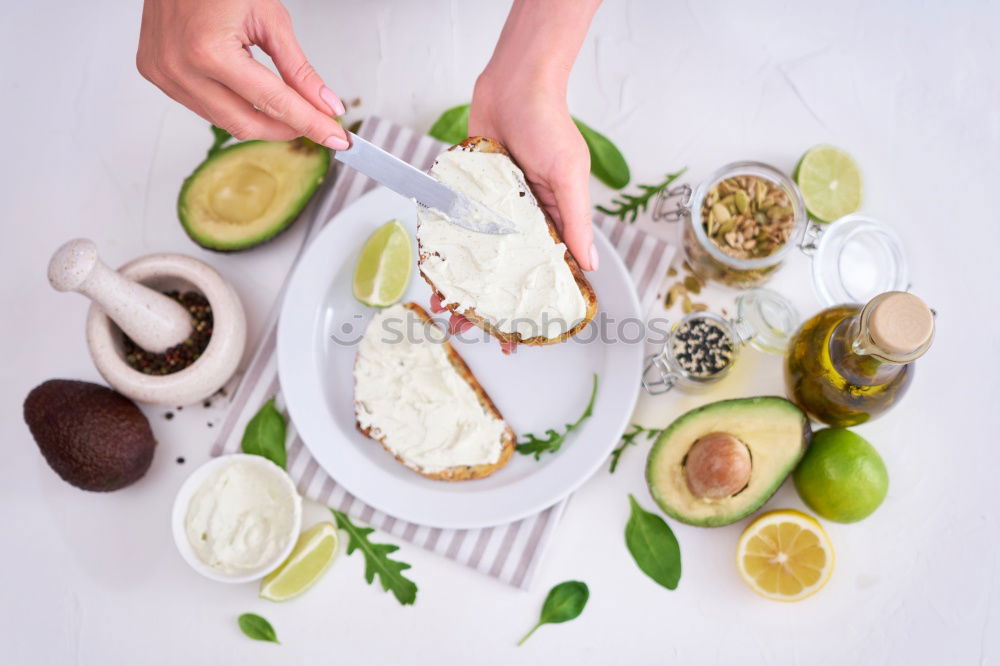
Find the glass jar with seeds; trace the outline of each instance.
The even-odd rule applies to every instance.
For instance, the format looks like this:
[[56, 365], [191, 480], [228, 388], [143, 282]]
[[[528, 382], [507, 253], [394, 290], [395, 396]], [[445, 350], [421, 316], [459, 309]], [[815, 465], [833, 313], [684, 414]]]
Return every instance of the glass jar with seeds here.
[[710, 311], [697, 311], [689, 313], [673, 324], [667, 335], [661, 350], [647, 359], [642, 381], [645, 390], [654, 395], [665, 393], [676, 386], [684, 390], [695, 390], [707, 388], [727, 376], [736, 362], [741, 347], [747, 343], [762, 351], [779, 354], [783, 353], [799, 322], [799, 317], [795, 308], [785, 297], [771, 290], [755, 289], [742, 294], [736, 301], [736, 317], [729, 319]]
[[694, 190], [689, 203], [683, 206], [684, 227], [682, 243], [686, 260], [700, 277], [738, 288], [750, 288], [765, 282], [780, 266], [793, 247], [797, 246], [807, 224], [807, 214], [802, 196], [793, 181], [780, 171], [766, 164], [748, 161], [730, 164], [721, 168]]

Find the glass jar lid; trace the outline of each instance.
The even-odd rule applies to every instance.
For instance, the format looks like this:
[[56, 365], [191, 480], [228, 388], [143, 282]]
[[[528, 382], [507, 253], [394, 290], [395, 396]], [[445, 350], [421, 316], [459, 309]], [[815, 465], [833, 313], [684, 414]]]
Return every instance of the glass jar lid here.
[[747, 342], [760, 351], [772, 353], [784, 353], [800, 322], [798, 311], [789, 300], [777, 292], [767, 289], [758, 288], [748, 291], [736, 299], [737, 317], [733, 323], [737, 334], [742, 342]]
[[819, 236], [812, 247], [804, 246], [808, 250], [814, 250], [812, 265], [813, 281], [819, 299], [826, 306], [848, 303], [866, 303], [879, 294], [890, 291], [905, 291], [909, 285], [907, 263], [901, 239], [893, 230], [875, 220], [859, 214], [851, 214], [837, 220], [824, 229], [820, 228], [813, 233]]

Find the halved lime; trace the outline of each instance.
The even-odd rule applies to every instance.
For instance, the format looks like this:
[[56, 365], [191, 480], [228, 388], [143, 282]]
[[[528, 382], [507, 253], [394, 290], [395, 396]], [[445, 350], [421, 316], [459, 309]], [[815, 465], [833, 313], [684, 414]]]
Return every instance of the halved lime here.
[[356, 299], [366, 305], [374, 307], [386, 307], [394, 304], [402, 298], [408, 286], [412, 272], [413, 253], [409, 234], [398, 220], [391, 220], [383, 225], [368, 238], [360, 254], [355, 269], [353, 281], [353, 292]]
[[291, 554], [279, 568], [264, 578], [261, 584], [260, 597], [272, 601], [283, 601], [298, 596], [316, 582], [336, 557], [338, 550], [338, 533], [333, 523], [323, 521], [301, 534]]
[[861, 206], [863, 186], [860, 170], [857, 164], [849, 154], [835, 147], [827, 145], [820, 145], [812, 148], [803, 155], [795, 169], [793, 177], [801, 192], [808, 212], [812, 217], [821, 222], [831, 222], [858, 210]]

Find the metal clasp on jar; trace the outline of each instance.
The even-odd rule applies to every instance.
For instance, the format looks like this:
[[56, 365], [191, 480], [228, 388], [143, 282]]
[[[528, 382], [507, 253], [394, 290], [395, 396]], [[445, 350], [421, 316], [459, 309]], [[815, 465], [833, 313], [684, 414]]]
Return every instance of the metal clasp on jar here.
[[[678, 375], [671, 371], [666, 361], [664, 353], [661, 352], [647, 357], [645, 366], [642, 377], [642, 387], [651, 395], [660, 395], [669, 392], [676, 384], [678, 379]], [[655, 370], [655, 375], [650, 379], [653, 370]]]
[[[690, 208], [693, 192], [692, 188], [689, 184], [685, 183], [678, 186], [660, 191], [657, 195], [653, 208], [652, 217], [654, 221], [676, 222], [686, 219], [690, 214]], [[678, 199], [674, 208], [669, 208], [668, 202], [674, 198]]]

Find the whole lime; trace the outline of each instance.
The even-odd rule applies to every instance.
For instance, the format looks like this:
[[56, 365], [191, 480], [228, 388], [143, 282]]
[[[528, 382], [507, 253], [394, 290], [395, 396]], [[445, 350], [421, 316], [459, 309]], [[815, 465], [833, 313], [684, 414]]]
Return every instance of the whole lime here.
[[875, 511], [885, 499], [889, 483], [887, 470], [881, 456], [867, 440], [848, 430], [840, 428], [828, 428], [816, 432], [806, 453], [793, 474], [794, 484], [802, 500], [819, 515], [834, 522], [850, 523], [862, 520]]

